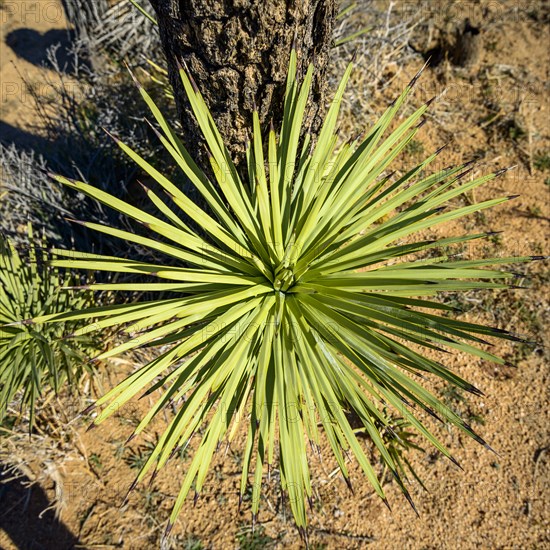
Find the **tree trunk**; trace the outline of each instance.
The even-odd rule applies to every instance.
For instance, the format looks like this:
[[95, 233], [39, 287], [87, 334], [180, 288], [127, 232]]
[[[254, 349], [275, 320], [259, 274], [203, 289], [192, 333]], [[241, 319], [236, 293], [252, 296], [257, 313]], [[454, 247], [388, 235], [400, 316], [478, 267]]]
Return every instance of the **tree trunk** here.
[[[204, 97], [232, 156], [238, 165], [242, 164], [254, 106], [257, 106], [263, 129], [272, 119], [276, 129], [280, 127], [283, 113], [283, 100], [287, 68], [292, 44], [295, 38], [299, 64], [298, 73], [302, 77], [310, 62], [314, 62], [316, 69], [304, 128], [315, 135], [320, 128], [325, 105], [326, 80], [325, 74], [329, 60], [334, 20], [336, 13], [336, 0], [150, 0], [157, 14], [161, 39], [168, 63], [168, 67], [186, 145], [199, 144], [202, 140], [191, 113], [178, 72], [178, 63], [185, 63]], [[195, 154], [205, 157], [193, 147]]]

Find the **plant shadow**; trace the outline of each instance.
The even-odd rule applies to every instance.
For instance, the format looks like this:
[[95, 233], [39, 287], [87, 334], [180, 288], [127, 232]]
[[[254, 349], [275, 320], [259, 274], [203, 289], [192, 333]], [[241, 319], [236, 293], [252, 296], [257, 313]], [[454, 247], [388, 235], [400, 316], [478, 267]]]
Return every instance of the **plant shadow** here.
[[69, 550], [80, 546], [78, 538], [69, 530], [65, 524], [57, 519], [53, 509], [48, 509], [52, 504], [45, 492], [38, 484], [29, 486], [29, 478], [23, 475], [16, 479], [8, 472], [6, 465], [0, 463], [0, 531], [4, 532], [18, 550], [37, 550], [42, 549]]
[[33, 29], [25, 28], [12, 30], [6, 37], [5, 42], [13, 51], [18, 57], [36, 66], [52, 66], [48, 57], [48, 50], [53, 47], [57, 47], [58, 50], [57, 61], [62, 71], [69, 74], [73, 69], [74, 59], [70, 56], [68, 47], [74, 38], [74, 32], [66, 29], [54, 29], [41, 33]]
[[53, 149], [54, 145], [51, 141], [37, 133], [33, 133], [16, 127], [10, 124], [0, 120], [0, 143], [6, 146], [15, 145], [19, 150], [23, 150], [28, 152], [35, 151], [43, 154]]

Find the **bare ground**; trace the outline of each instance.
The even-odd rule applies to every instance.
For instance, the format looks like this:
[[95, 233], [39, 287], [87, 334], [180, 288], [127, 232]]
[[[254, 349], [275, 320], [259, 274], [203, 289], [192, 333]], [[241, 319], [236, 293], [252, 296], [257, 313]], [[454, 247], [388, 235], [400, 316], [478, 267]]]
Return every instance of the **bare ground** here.
[[[549, 495], [549, 413], [547, 336], [550, 270], [546, 261], [521, 268], [531, 288], [450, 298], [466, 309], [464, 318], [526, 333], [541, 344], [531, 347], [498, 343], [498, 351], [516, 367], [499, 367], [455, 353], [444, 360], [483, 391], [486, 397], [464, 399], [439, 386], [452, 404], [465, 415], [498, 453], [494, 454], [447, 428], [435, 428], [463, 467], [463, 471], [435, 453], [411, 453], [411, 461], [429, 492], [413, 481], [411, 491], [421, 517], [417, 517], [388, 478], [386, 488], [392, 508], [391, 512], [379, 501], [355, 465], [349, 464], [355, 493], [351, 495], [326, 452], [324, 461], [311, 460], [316, 498], [310, 517], [310, 543], [313, 548], [433, 549], [446, 548], [550, 548]], [[473, 200], [520, 193], [520, 198], [462, 222], [432, 230], [436, 235], [472, 231], [505, 231], [475, 251], [499, 255], [548, 254], [550, 210], [549, 46], [550, 42], [548, 2], [400, 2], [393, 10], [417, 10], [420, 21], [411, 40], [418, 52], [441, 54], [441, 62], [425, 71], [408, 110], [436, 95], [428, 122], [403, 161], [403, 168], [448, 142], [440, 166], [478, 158], [472, 177], [503, 167], [517, 167], [477, 191]], [[166, 468], [150, 486], [137, 487], [123, 506], [124, 496], [162, 426], [124, 448], [124, 444], [149, 402], [132, 403], [99, 427], [87, 433], [85, 420], [73, 418], [90, 400], [135, 367], [136, 358], [128, 357], [104, 367], [95, 387], [84, 387], [84, 397], [59, 396], [43, 408], [37, 435], [17, 433], [0, 440], [3, 468], [14, 464], [32, 486], [28, 489], [16, 479], [0, 485], [0, 548], [147, 548], [157, 546], [193, 448]], [[298, 548], [302, 546], [288, 510], [276, 490], [276, 470], [253, 535], [248, 500], [237, 509], [241, 451], [238, 437], [228, 450], [219, 451], [208, 488], [195, 505], [191, 498], [175, 526], [170, 544], [174, 548]], [[3, 2], [0, 71], [2, 82], [2, 139], [9, 139], [32, 126], [32, 108], [22, 91], [20, 73], [39, 83], [43, 69], [35, 66], [32, 54], [50, 30], [64, 28], [63, 20], [29, 16], [29, 4], [43, 9], [48, 2], [22, 2], [28, 10], [8, 11]], [[373, 121], [423, 63], [420, 53], [402, 66], [390, 62], [379, 70], [377, 92], [372, 93], [372, 75], [359, 49], [358, 68], [350, 86], [341, 132], [353, 134]], [[482, 41], [470, 67], [458, 67], [450, 61], [454, 27], [466, 17], [481, 29]], [[51, 513], [39, 514], [51, 504], [61, 516], [58, 524]], [[30, 29], [40, 34], [14, 34], [18, 29]]]

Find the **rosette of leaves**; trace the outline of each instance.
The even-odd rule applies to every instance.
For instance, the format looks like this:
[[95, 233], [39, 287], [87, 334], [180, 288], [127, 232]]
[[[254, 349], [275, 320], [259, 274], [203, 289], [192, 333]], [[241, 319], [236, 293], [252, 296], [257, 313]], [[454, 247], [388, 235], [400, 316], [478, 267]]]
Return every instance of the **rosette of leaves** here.
[[22, 413], [29, 412], [29, 429], [33, 428], [38, 398], [48, 391], [58, 392], [64, 383], [68, 383], [72, 389], [77, 386], [82, 374], [89, 369], [88, 357], [98, 353], [100, 349], [96, 338], [89, 335], [66, 338], [78, 328], [78, 322], [70, 321], [52, 324], [18, 323], [21, 319], [58, 314], [70, 310], [88, 309], [93, 303], [93, 293], [87, 292], [72, 295], [59, 290], [63, 284], [72, 284], [70, 279], [66, 279], [57, 268], [44, 266], [42, 249], [35, 244], [29, 226], [29, 239], [28, 254], [22, 255], [10, 241], [0, 235], [0, 423], [11, 405], [19, 404]]
[[[493, 173], [473, 180], [463, 177], [471, 170], [466, 164], [429, 172], [438, 152], [400, 176], [387, 173], [395, 158], [416, 135], [428, 103], [390, 128], [411, 90], [416, 77], [367, 133], [340, 146], [336, 129], [339, 108], [352, 68], [350, 63], [338, 87], [314, 146], [308, 134], [302, 142], [302, 124], [314, 70], [310, 65], [302, 83], [296, 81], [296, 52], [291, 52], [282, 125], [277, 133], [272, 126], [265, 139], [254, 111], [246, 179], [240, 176], [199, 90], [185, 69], [181, 69], [182, 83], [209, 150], [213, 178], [201, 170], [144, 89], [140, 90], [160, 129], [157, 137], [208, 205], [202, 209], [164, 175], [121, 141], [119, 145], [158, 185], [158, 190], [145, 189], [157, 213], [142, 210], [90, 185], [57, 176], [58, 181], [121, 212], [147, 229], [143, 235], [83, 221], [88, 227], [176, 258], [180, 265], [156, 263], [58, 250], [54, 266], [150, 276], [151, 282], [88, 285], [88, 290], [172, 292], [168, 298], [64, 314], [62, 320], [82, 320], [95, 315], [101, 319], [78, 330], [77, 335], [124, 325], [133, 337], [97, 357], [102, 360], [141, 346], [159, 345], [162, 352], [99, 399], [92, 408], [99, 407], [93, 424], [99, 424], [135, 396], [161, 390], [155, 403], [130, 437], [143, 433], [153, 418], [169, 405], [177, 404], [177, 410], [131, 488], [150, 473], [154, 476], [194, 435], [199, 441], [183, 481], [167, 528], [169, 532], [190, 490], [199, 497], [214, 453], [224, 441], [232, 441], [241, 422], [247, 430], [242, 469], [241, 496], [252, 482], [252, 514], [256, 518], [265, 474], [278, 457], [281, 484], [301, 534], [306, 534], [306, 501], [312, 498], [308, 444], [317, 451], [323, 438], [330, 447], [345, 480], [350, 484], [345, 455], [353, 455], [378, 495], [385, 500], [383, 488], [349, 418], [356, 417], [408, 498], [395, 452], [388, 452], [387, 435], [393, 429], [383, 408], [395, 409], [410, 428], [452, 461], [451, 453], [427, 427], [423, 412], [452, 425], [480, 443], [487, 445], [461, 418], [422, 385], [423, 378], [435, 377], [479, 396], [480, 390], [421, 350], [454, 350], [502, 364], [504, 360], [484, 350], [487, 337], [517, 339], [506, 331], [452, 318], [449, 307], [434, 298], [441, 292], [506, 288], [513, 274], [490, 266], [533, 259], [529, 257], [467, 260], [436, 253], [487, 236], [486, 232], [433, 240], [421, 238], [424, 230], [503, 203], [511, 197], [500, 197], [465, 206], [452, 201], [498, 176]], [[414, 255], [427, 251], [436, 252], [427, 260]], [[53, 315], [34, 322], [57, 321]]]

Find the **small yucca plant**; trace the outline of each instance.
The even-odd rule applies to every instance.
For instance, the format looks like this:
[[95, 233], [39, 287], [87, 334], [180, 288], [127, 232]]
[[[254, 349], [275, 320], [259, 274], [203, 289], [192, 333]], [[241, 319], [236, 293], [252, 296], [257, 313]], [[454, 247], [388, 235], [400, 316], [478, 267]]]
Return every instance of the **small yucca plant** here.
[[[454, 461], [448, 450], [427, 428], [416, 413], [421, 409], [461, 430], [482, 444], [486, 443], [447, 406], [418, 382], [430, 374], [476, 395], [482, 392], [443, 365], [415, 350], [448, 348], [500, 363], [505, 361], [477, 347], [488, 336], [517, 339], [506, 331], [449, 318], [450, 307], [432, 299], [438, 292], [505, 288], [512, 274], [486, 266], [528, 260], [532, 257], [459, 260], [443, 255], [414, 260], [411, 255], [422, 251], [443, 249], [487, 236], [486, 232], [429, 241], [419, 236], [430, 227], [506, 202], [510, 197], [496, 198], [468, 206], [448, 206], [450, 201], [496, 177], [498, 173], [466, 181], [467, 165], [426, 173], [438, 152], [401, 176], [393, 177], [386, 170], [416, 133], [429, 104], [423, 105], [384, 137], [413, 86], [414, 80], [365, 135], [339, 146], [335, 129], [341, 100], [353, 64], [346, 69], [314, 147], [308, 135], [301, 143], [302, 123], [314, 70], [311, 65], [301, 85], [296, 82], [296, 53], [291, 52], [282, 126], [278, 135], [272, 127], [264, 144], [257, 112], [253, 114], [252, 140], [248, 148], [248, 180], [242, 181], [198, 89], [184, 69], [180, 71], [186, 93], [209, 150], [214, 181], [199, 168], [146, 92], [140, 90], [162, 132], [157, 136], [209, 207], [205, 209], [192, 202], [184, 192], [122, 142], [118, 145], [159, 184], [166, 197], [145, 189], [159, 215], [148, 213], [87, 184], [58, 177], [59, 181], [125, 214], [145, 227], [147, 236], [87, 222], [86, 226], [178, 259], [182, 266], [143, 263], [129, 259], [58, 250], [54, 266], [153, 276], [151, 283], [92, 284], [86, 290], [173, 292], [173, 298], [67, 313], [62, 320], [102, 319], [76, 331], [77, 336], [123, 324], [134, 337], [98, 357], [102, 360], [143, 345], [163, 346], [161, 354], [99, 399], [94, 406], [106, 406], [93, 421], [98, 425], [136, 395], [163, 388], [160, 397], [131, 436], [141, 433], [164, 407], [175, 402], [179, 408], [135, 481], [140, 482], [152, 469], [153, 477], [176, 451], [198, 433], [202, 435], [176, 501], [168, 527], [169, 532], [191, 488], [200, 496], [213, 455], [223, 440], [231, 440], [243, 419], [247, 428], [240, 495], [246, 490], [251, 464], [253, 470], [252, 513], [257, 516], [264, 473], [273, 463], [277, 447], [282, 489], [287, 493], [298, 530], [305, 535], [306, 519], [305, 500], [312, 496], [306, 440], [319, 450], [321, 427], [344, 477], [350, 483], [344, 452], [351, 450], [378, 495], [385, 500], [384, 491], [348, 417], [354, 413], [407, 497], [397, 453], [388, 451], [387, 435], [393, 432], [384, 408], [390, 407], [441, 453]], [[50, 315], [34, 320], [39, 323], [60, 319]]]
[[58, 269], [44, 266], [42, 251], [33, 241], [32, 230], [29, 225], [28, 240], [28, 256], [21, 255], [10, 241], [0, 235], [0, 423], [4, 418], [9, 407], [19, 396], [20, 412], [29, 412], [29, 429], [33, 428], [37, 399], [48, 389], [57, 393], [66, 381], [72, 388], [78, 382], [85, 369], [89, 369], [87, 362], [88, 355], [98, 353], [100, 347], [90, 335], [66, 339], [79, 325], [73, 321], [44, 325], [32, 323], [22, 324], [17, 322], [24, 319], [47, 315], [54, 315], [70, 310], [88, 309], [91, 305], [93, 296], [91, 291], [73, 295], [60, 291], [60, 287], [70, 281], [62, 277]]

